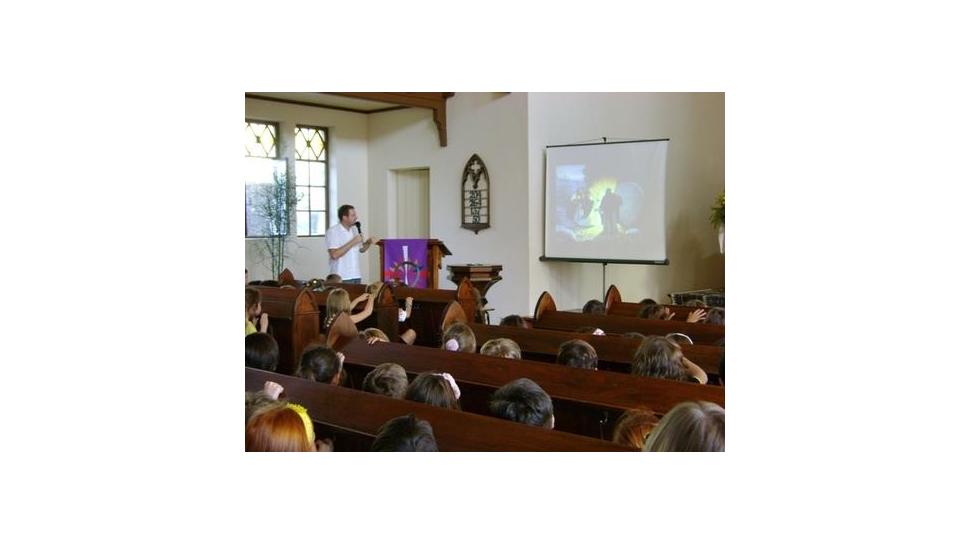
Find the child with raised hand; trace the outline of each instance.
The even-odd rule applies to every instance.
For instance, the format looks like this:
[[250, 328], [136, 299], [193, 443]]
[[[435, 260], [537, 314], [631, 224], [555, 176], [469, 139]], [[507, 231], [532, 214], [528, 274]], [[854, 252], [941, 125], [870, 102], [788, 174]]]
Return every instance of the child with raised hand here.
[[[246, 335], [259, 332], [266, 333], [269, 325], [269, 319], [267, 314], [262, 312], [261, 305], [261, 296], [259, 291], [253, 288], [246, 287], [245, 290], [246, 302], [245, 300], [246, 313]], [[257, 330], [255, 323], [258, 320], [259, 326]]]
[[[360, 322], [369, 317], [373, 310], [374, 301], [370, 294], [365, 292], [351, 302], [348, 292], [341, 288], [335, 288], [328, 294], [326, 307], [327, 311], [325, 329], [329, 329], [340, 313], [344, 312], [348, 313], [355, 324]], [[353, 309], [361, 302], [366, 302], [365, 309], [358, 313], [352, 313]]]

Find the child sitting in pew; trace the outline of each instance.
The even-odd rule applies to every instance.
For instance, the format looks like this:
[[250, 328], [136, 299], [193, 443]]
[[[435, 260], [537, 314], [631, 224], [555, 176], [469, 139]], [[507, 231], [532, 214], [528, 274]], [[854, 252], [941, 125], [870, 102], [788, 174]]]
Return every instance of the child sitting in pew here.
[[405, 370], [401, 365], [394, 363], [383, 363], [372, 370], [364, 377], [362, 388], [363, 391], [386, 396], [396, 399], [404, 399], [409, 385], [407, 375]]
[[501, 321], [499, 325], [509, 327], [528, 328], [527, 322], [519, 315], [515, 314], [511, 314], [504, 317]]
[[245, 337], [245, 366], [268, 371], [275, 371], [279, 361], [279, 348], [275, 339], [270, 335], [266, 333], [253, 333]]
[[389, 342], [389, 338], [387, 336], [382, 330], [375, 328], [367, 328], [357, 334], [359, 338], [366, 341], [370, 346], [377, 342]]
[[719, 307], [709, 308], [705, 322], [706, 323], [714, 325], [724, 325], [724, 309]]
[[408, 387], [405, 394], [405, 399], [431, 405], [436, 407], [461, 411], [459, 402], [460, 390], [451, 375], [447, 373], [422, 373], [417, 376]]
[[[412, 346], [417, 337], [417, 333], [410, 327], [410, 318], [413, 306], [413, 297], [405, 297], [405, 304], [404, 309], [398, 309], [398, 330], [401, 341]], [[385, 284], [381, 281], [368, 284], [366, 291], [370, 294], [372, 299], [376, 299], [379, 291]]]
[[437, 452], [438, 450], [432, 427], [428, 421], [418, 419], [412, 414], [391, 419], [381, 427], [371, 446], [371, 452]]
[[578, 339], [574, 339], [565, 342], [560, 345], [556, 360], [557, 363], [564, 364], [568, 367], [597, 370], [598, 357], [594, 347], [585, 341]]
[[245, 447], [246, 452], [295, 452], [332, 451], [332, 443], [328, 441], [316, 440], [313, 425], [305, 408], [299, 405], [283, 402], [278, 402], [253, 413], [246, 424]]
[[245, 397], [246, 404], [245, 407], [245, 418], [247, 423], [255, 412], [262, 410], [262, 409], [278, 403], [278, 399], [283, 390], [282, 386], [274, 382], [266, 381], [262, 390], [255, 392], [246, 392]]
[[666, 413], [648, 437], [643, 447], [643, 451], [650, 452], [724, 452], [724, 427], [725, 413], [723, 408], [714, 403], [703, 401], [687, 401], [679, 404]]
[[587, 314], [606, 314], [606, 309], [604, 303], [596, 299], [592, 299], [587, 301], [582, 309], [582, 313]]
[[[327, 297], [327, 314], [324, 329], [328, 330], [333, 323], [340, 314], [345, 312], [349, 314], [354, 324], [358, 323], [370, 316], [373, 311], [373, 298], [366, 292], [352, 301], [350, 300], [348, 292], [341, 288], [334, 288]], [[365, 308], [361, 312], [353, 313], [353, 309], [361, 302], [366, 302]]]
[[[639, 317], [652, 320], [670, 320], [674, 317], [676, 313], [672, 312], [666, 306], [656, 305], [645, 305], [639, 312]], [[706, 309], [698, 309], [689, 313], [686, 319], [687, 323], [694, 323], [703, 321], [707, 315]]]
[[480, 353], [484, 355], [509, 359], [514, 359], [521, 360], [521, 351], [519, 345], [513, 340], [505, 338], [496, 338], [485, 342], [480, 349]]
[[457, 351], [469, 353], [476, 353], [477, 343], [474, 333], [466, 324], [459, 322], [455, 322], [446, 328], [442, 335], [442, 348], [451, 351]]
[[305, 348], [301, 356], [299, 367], [296, 372], [295, 376], [317, 382], [339, 385], [341, 380], [342, 366], [344, 359], [344, 355], [325, 346], [311, 344]]
[[707, 374], [699, 367], [683, 357], [683, 352], [678, 344], [664, 337], [658, 336], [648, 336], [640, 345], [634, 355], [631, 370], [632, 374], [642, 376], [707, 384]]
[[492, 415], [504, 419], [525, 424], [536, 427], [553, 429], [555, 421], [551, 397], [535, 382], [526, 378], [519, 378], [497, 389], [490, 398], [489, 409]]
[[614, 427], [612, 440], [616, 443], [642, 450], [647, 438], [658, 423], [659, 419], [654, 412], [646, 409], [631, 409], [624, 412]]
[[[259, 332], [266, 333], [269, 325], [269, 319], [267, 314], [262, 312], [261, 307], [261, 296], [259, 291], [253, 288], [246, 287], [245, 294], [246, 299], [245, 303], [246, 309], [245, 334], [248, 335]], [[255, 322], [258, 318], [259, 328], [257, 329]]]

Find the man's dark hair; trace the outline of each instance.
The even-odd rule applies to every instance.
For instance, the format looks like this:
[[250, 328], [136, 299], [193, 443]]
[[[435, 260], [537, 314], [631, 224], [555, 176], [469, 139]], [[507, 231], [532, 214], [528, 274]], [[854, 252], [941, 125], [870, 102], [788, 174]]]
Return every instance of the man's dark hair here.
[[577, 339], [573, 339], [565, 342], [560, 345], [556, 361], [557, 363], [564, 364], [570, 367], [588, 369], [597, 369], [598, 358], [594, 347], [585, 341]]
[[266, 333], [253, 333], [245, 337], [245, 366], [268, 371], [275, 371], [279, 360], [279, 348], [275, 339], [270, 335]]
[[300, 364], [295, 376], [323, 383], [331, 383], [334, 377], [340, 373], [341, 367], [341, 363], [336, 352], [330, 348], [322, 345], [309, 345], [304, 350], [300, 359]]
[[638, 303], [641, 305], [657, 305], [658, 303], [654, 300], [651, 298], [644, 298]]
[[371, 451], [378, 452], [437, 452], [438, 450], [432, 427], [428, 421], [416, 419], [414, 413], [404, 416], [396, 417], [386, 422], [380, 429], [371, 446]]
[[349, 215], [350, 211], [354, 209], [354, 206], [347, 204], [338, 207], [338, 218], [341, 219]]
[[537, 427], [547, 427], [553, 417], [553, 407], [551, 398], [539, 385], [527, 378], [520, 378], [500, 387], [490, 398], [489, 409], [493, 416]]
[[606, 314], [606, 309], [604, 303], [600, 301], [595, 299], [590, 299], [584, 306], [582, 310], [583, 313], [592, 314]]

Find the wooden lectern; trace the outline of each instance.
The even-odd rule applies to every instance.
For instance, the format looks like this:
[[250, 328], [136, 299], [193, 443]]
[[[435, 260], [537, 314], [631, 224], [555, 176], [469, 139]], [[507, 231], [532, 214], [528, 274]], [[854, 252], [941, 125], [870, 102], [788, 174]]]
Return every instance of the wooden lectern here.
[[[427, 262], [429, 270], [428, 273], [428, 287], [431, 289], [439, 289], [439, 276], [438, 272], [441, 267], [441, 262], [443, 257], [452, 254], [448, 248], [439, 239], [428, 239], [427, 244]], [[380, 277], [383, 281], [384, 275], [384, 271], [386, 270], [384, 245], [385, 239], [376, 243], [380, 248]]]

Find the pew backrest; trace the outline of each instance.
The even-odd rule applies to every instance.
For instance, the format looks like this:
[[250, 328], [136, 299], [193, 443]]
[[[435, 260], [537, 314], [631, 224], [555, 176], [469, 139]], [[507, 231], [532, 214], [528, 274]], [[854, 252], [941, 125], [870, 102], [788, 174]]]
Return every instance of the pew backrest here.
[[284, 387], [284, 399], [305, 407], [320, 436], [335, 436], [335, 450], [369, 450], [371, 442], [385, 422], [395, 417], [411, 414], [430, 423], [440, 451], [605, 451], [628, 452], [633, 449], [602, 440], [551, 430], [540, 429], [491, 417], [437, 408], [428, 405], [310, 381], [290, 376], [253, 369], [246, 369], [246, 391], [258, 391], [266, 381], [276, 382]]

